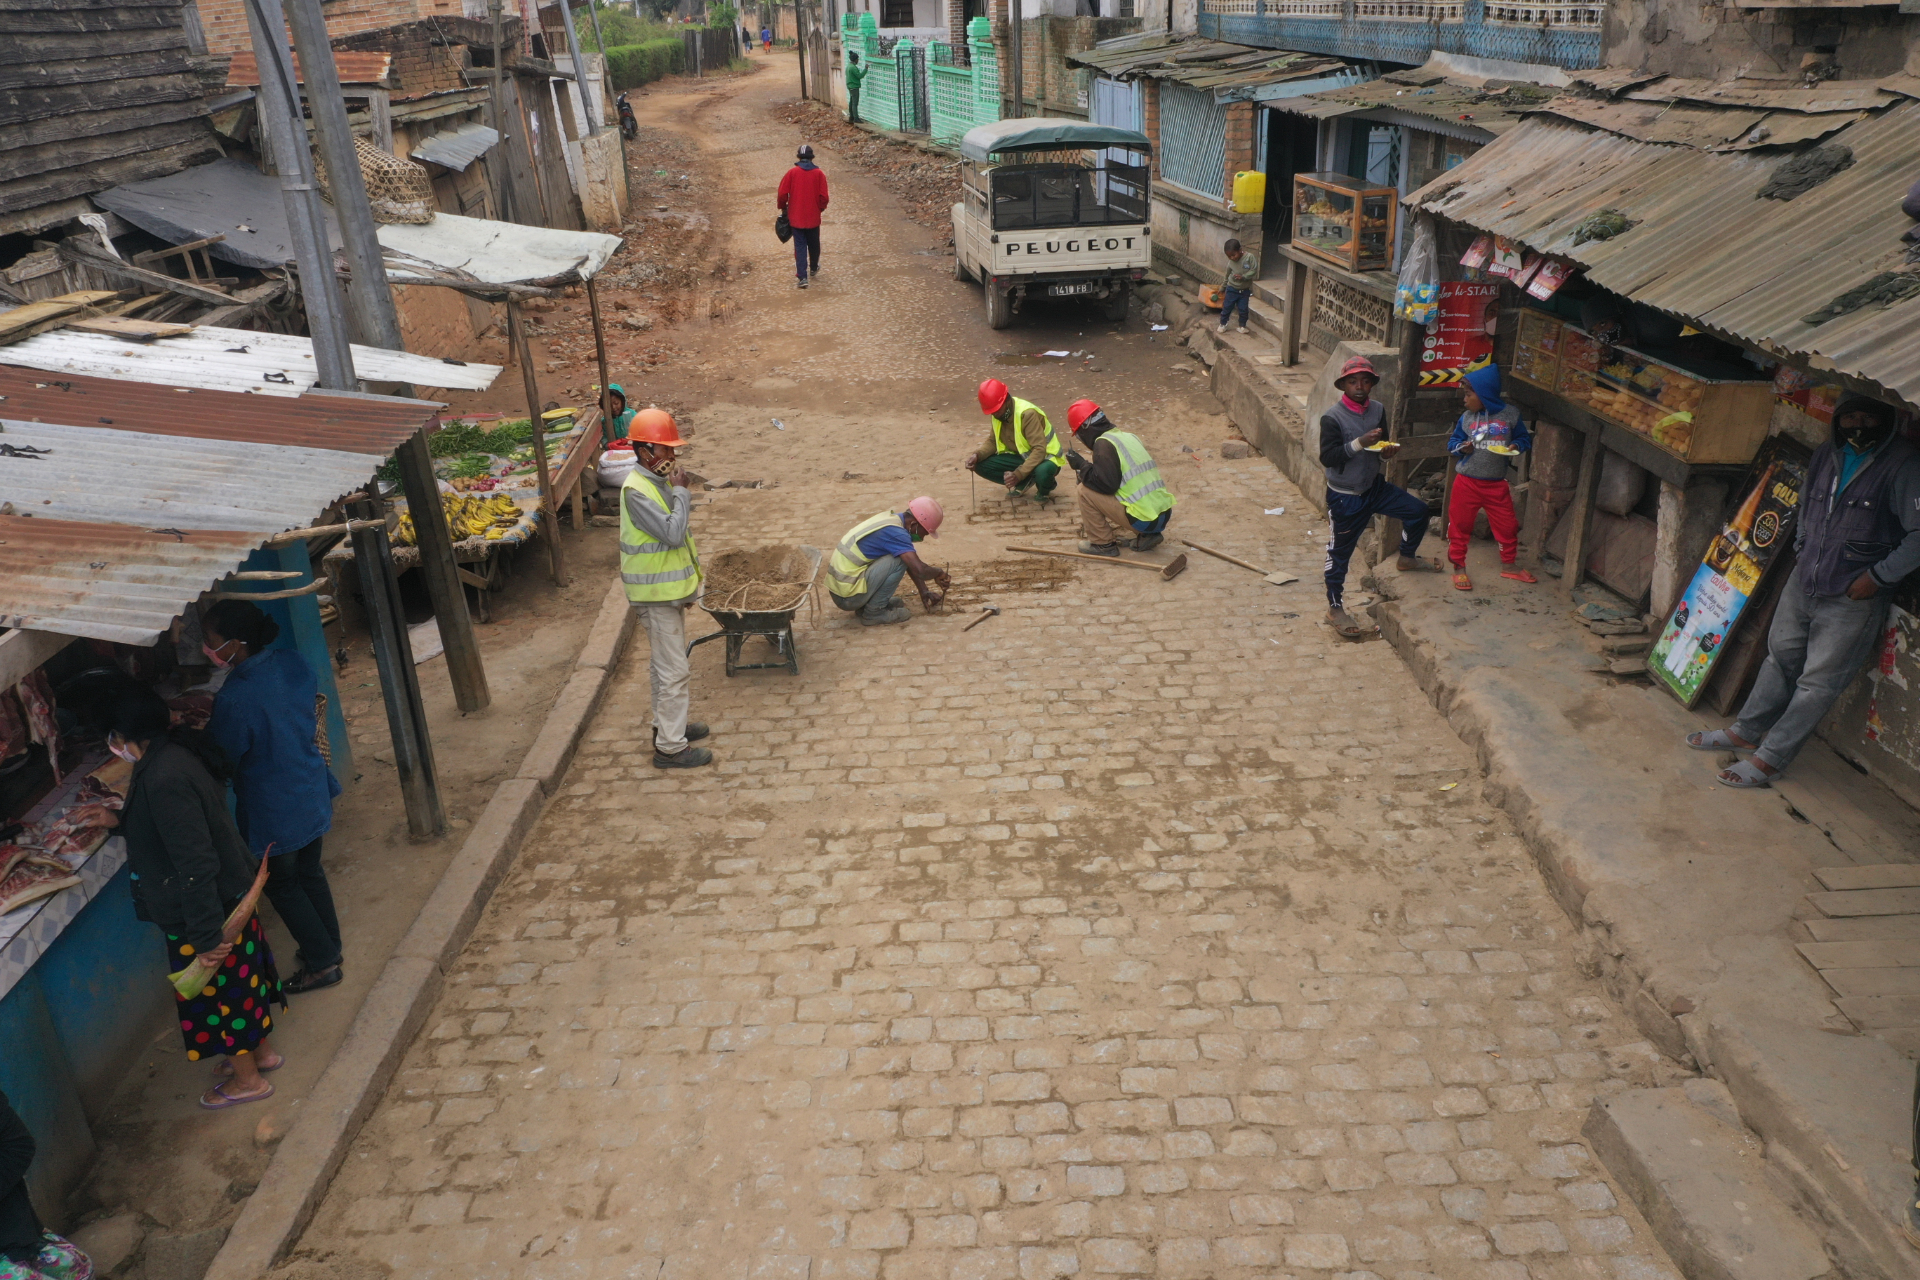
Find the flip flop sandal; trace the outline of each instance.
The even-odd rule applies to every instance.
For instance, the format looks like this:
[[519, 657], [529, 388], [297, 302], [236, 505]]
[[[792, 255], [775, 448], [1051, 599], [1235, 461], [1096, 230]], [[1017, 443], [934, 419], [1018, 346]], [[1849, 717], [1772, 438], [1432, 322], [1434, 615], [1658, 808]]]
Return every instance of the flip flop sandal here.
[[1724, 730], [1690, 732], [1685, 739], [1686, 746], [1698, 751], [1750, 750], [1753, 748], [1737, 745]]
[[[231, 1058], [223, 1058], [215, 1067], [213, 1073], [218, 1079], [223, 1080], [231, 1079], [234, 1074]], [[285, 1065], [286, 1059], [281, 1055], [269, 1065], [263, 1061], [256, 1064], [259, 1071], [263, 1073], [268, 1073], [276, 1070]]]
[[1366, 634], [1366, 629], [1350, 619], [1346, 625], [1336, 623], [1329, 619], [1328, 624], [1338, 635], [1348, 639], [1358, 639]]
[[1502, 578], [1530, 584], [1538, 582], [1538, 578], [1525, 569], [1517, 569], [1511, 570], [1503, 569], [1500, 575]]
[[234, 1097], [225, 1091], [225, 1082], [217, 1085], [209, 1092], [220, 1101], [208, 1102], [203, 1095], [199, 1105], [204, 1109], [217, 1111], [247, 1104], [266, 1100], [274, 1095], [275, 1089], [270, 1083], [264, 1093], [246, 1097]]
[[1738, 789], [1759, 789], [1770, 788], [1769, 775], [1765, 774], [1757, 764], [1750, 760], [1742, 760], [1717, 774], [1717, 779], [1722, 785]]
[[1461, 591], [1471, 591], [1473, 585], [1469, 576], [1463, 572], [1455, 572], [1452, 577], [1452, 584], [1455, 589]]

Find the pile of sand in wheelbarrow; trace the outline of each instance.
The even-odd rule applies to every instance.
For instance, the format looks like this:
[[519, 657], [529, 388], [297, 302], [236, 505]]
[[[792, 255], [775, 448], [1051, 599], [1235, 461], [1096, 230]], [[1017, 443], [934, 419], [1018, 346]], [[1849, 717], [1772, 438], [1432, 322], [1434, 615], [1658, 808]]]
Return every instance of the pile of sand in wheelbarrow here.
[[776, 612], [796, 609], [807, 597], [813, 582], [813, 564], [798, 546], [778, 545], [749, 550], [723, 552], [708, 559], [702, 607], [710, 611], [743, 612]]

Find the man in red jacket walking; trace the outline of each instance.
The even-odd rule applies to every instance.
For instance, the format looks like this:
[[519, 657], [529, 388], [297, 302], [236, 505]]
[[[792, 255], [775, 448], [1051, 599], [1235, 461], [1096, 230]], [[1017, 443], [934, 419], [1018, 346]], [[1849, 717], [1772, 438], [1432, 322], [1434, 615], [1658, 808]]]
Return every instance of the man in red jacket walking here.
[[796, 162], [781, 179], [777, 194], [777, 207], [786, 214], [791, 230], [799, 289], [808, 288], [810, 276], [819, 272], [821, 215], [829, 202], [828, 184], [823, 172], [815, 166], [813, 147], [803, 144], [798, 150]]

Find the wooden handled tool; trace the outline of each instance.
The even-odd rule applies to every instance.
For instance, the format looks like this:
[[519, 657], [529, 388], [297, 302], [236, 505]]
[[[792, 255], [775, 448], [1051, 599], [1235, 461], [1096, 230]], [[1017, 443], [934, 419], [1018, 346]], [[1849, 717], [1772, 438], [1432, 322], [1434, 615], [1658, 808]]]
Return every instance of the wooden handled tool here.
[[1164, 580], [1170, 580], [1185, 571], [1187, 567], [1187, 558], [1183, 553], [1164, 566], [1155, 563], [1047, 549], [1009, 545], [1006, 549], [1013, 552], [1083, 559], [1107, 565], [1129, 567], [1158, 572]]
[[1285, 585], [1298, 580], [1297, 576], [1269, 570], [1227, 554], [1185, 539], [1178, 539], [1182, 544], [1195, 550], [1252, 571], [1263, 576], [1267, 581], [1276, 585]]

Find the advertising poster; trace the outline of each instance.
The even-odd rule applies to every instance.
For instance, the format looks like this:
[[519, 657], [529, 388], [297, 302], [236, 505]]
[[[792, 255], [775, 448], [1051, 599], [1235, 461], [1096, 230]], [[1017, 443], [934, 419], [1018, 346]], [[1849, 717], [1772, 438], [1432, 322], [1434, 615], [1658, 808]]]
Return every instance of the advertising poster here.
[[1491, 356], [1499, 305], [1499, 287], [1498, 283], [1447, 282], [1440, 284], [1436, 318], [1427, 327], [1421, 359], [1422, 375], [1463, 369]]
[[1763, 447], [1739, 509], [1712, 542], [1703, 561], [1663, 628], [1650, 654], [1647, 665], [1654, 678], [1690, 708], [1697, 702], [1730, 636], [1781, 548], [1790, 544], [1794, 517], [1810, 459], [1802, 448], [1782, 437], [1771, 437]]

